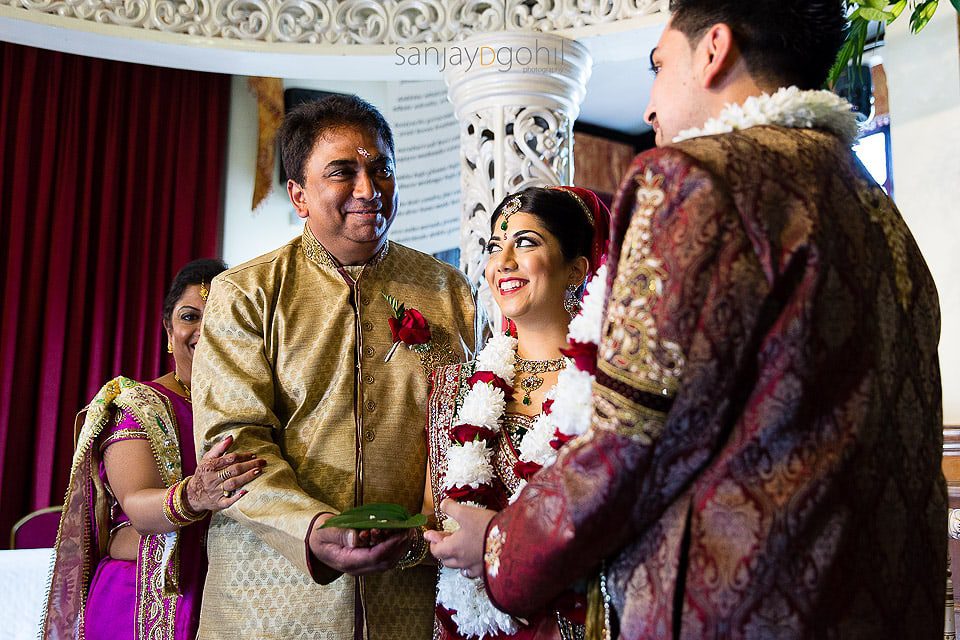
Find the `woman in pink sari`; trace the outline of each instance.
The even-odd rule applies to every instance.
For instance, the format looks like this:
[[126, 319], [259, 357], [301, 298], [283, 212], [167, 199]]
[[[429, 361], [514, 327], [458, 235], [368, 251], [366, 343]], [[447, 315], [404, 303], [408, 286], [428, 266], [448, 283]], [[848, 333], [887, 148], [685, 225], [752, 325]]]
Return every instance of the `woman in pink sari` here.
[[211, 278], [226, 268], [220, 260], [197, 260], [186, 265], [176, 276], [164, 301], [163, 322], [176, 369], [156, 380], [142, 383], [121, 376], [107, 383], [87, 407], [74, 458], [60, 525], [42, 638], [188, 640], [196, 636], [206, 564], [204, 543], [210, 512], [226, 508], [247, 493], [238, 489], [258, 475], [265, 462], [248, 453], [227, 453], [232, 439], [222, 441], [197, 463], [194, 447], [190, 388], [192, 361]]

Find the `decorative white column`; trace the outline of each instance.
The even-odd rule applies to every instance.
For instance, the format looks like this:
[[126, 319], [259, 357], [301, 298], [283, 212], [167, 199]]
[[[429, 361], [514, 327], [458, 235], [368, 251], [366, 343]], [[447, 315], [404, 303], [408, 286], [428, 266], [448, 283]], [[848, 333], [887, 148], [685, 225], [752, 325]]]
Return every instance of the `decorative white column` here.
[[460, 263], [470, 282], [478, 288], [479, 298], [494, 329], [500, 327], [500, 315], [483, 276], [486, 257], [483, 248], [490, 234], [490, 214], [505, 196], [532, 186], [573, 184], [573, 123], [579, 112], [592, 62], [589, 52], [578, 42], [557, 35], [537, 32], [512, 31], [480, 35], [447, 46], [445, 78], [460, 126], [462, 207]]

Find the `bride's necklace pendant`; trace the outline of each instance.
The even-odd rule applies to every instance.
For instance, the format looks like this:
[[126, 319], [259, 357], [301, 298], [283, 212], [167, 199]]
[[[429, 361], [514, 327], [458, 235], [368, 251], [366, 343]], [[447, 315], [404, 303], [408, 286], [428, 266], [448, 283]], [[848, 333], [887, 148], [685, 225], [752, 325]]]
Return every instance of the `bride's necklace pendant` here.
[[530, 394], [540, 388], [543, 383], [543, 379], [537, 375], [534, 374], [521, 381], [520, 385], [524, 392], [524, 395], [522, 399], [522, 404], [528, 406], [532, 403]]
[[544, 380], [539, 374], [550, 372], [558, 371], [565, 368], [567, 361], [564, 357], [548, 360], [530, 360], [521, 358], [518, 354], [515, 359], [515, 370], [519, 373], [530, 373], [531, 375], [520, 381], [520, 387], [524, 391], [524, 395], [521, 401], [522, 405], [529, 406], [532, 402], [531, 397], [531, 393], [539, 389], [542, 385]]

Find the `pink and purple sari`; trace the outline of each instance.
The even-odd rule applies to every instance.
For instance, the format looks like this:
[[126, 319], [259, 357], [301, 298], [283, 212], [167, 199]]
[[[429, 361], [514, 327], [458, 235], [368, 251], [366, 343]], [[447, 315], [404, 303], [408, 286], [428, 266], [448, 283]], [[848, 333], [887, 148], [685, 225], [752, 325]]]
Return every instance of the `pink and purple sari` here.
[[107, 554], [110, 532], [128, 521], [111, 492], [102, 463], [102, 451], [118, 441], [143, 438], [150, 442], [162, 480], [168, 486], [196, 470], [196, 460], [192, 432], [192, 409], [184, 399], [155, 383], [139, 383], [121, 376], [105, 385], [86, 409], [86, 417], [79, 436], [59, 532], [43, 634], [43, 638], [129, 639], [183, 640], [195, 638], [206, 566], [204, 547], [207, 520], [171, 533], [141, 536], [137, 561], [114, 559]]

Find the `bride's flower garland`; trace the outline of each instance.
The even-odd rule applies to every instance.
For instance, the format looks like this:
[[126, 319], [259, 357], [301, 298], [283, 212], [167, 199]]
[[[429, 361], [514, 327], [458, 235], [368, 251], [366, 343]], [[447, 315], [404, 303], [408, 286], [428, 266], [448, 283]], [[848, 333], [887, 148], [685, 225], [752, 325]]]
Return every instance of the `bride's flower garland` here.
[[[507, 394], [513, 392], [517, 339], [506, 335], [496, 335], [477, 356], [475, 372], [468, 381], [469, 388], [454, 419], [443, 487], [447, 496], [474, 506], [485, 506], [494, 471], [492, 463], [501, 421], [506, 409]], [[556, 385], [547, 392], [542, 411], [519, 444], [520, 461], [514, 469], [523, 480], [511, 501], [516, 499], [529, 477], [555, 461], [558, 451], [566, 442], [586, 432], [592, 416], [592, 391], [605, 297], [607, 267], [602, 266], [587, 284], [582, 311], [570, 322], [567, 348], [562, 352], [576, 364], [561, 371]], [[518, 631], [517, 621], [493, 606], [486, 593], [482, 579], [465, 577], [457, 570], [444, 567], [440, 570], [437, 603], [455, 613], [451, 616], [463, 636], [480, 638], [501, 633], [511, 635]], [[443, 524], [446, 530], [456, 530], [457, 523], [448, 517]]]
[[840, 137], [847, 144], [852, 144], [857, 138], [859, 131], [858, 121], [850, 103], [832, 92], [824, 90], [801, 90], [795, 86], [780, 89], [771, 95], [766, 93], [748, 98], [742, 104], [728, 104], [717, 117], [709, 120], [702, 127], [683, 130], [673, 139], [674, 143], [697, 137], [725, 133], [762, 125], [773, 125], [794, 128], [814, 128], [825, 129]]

